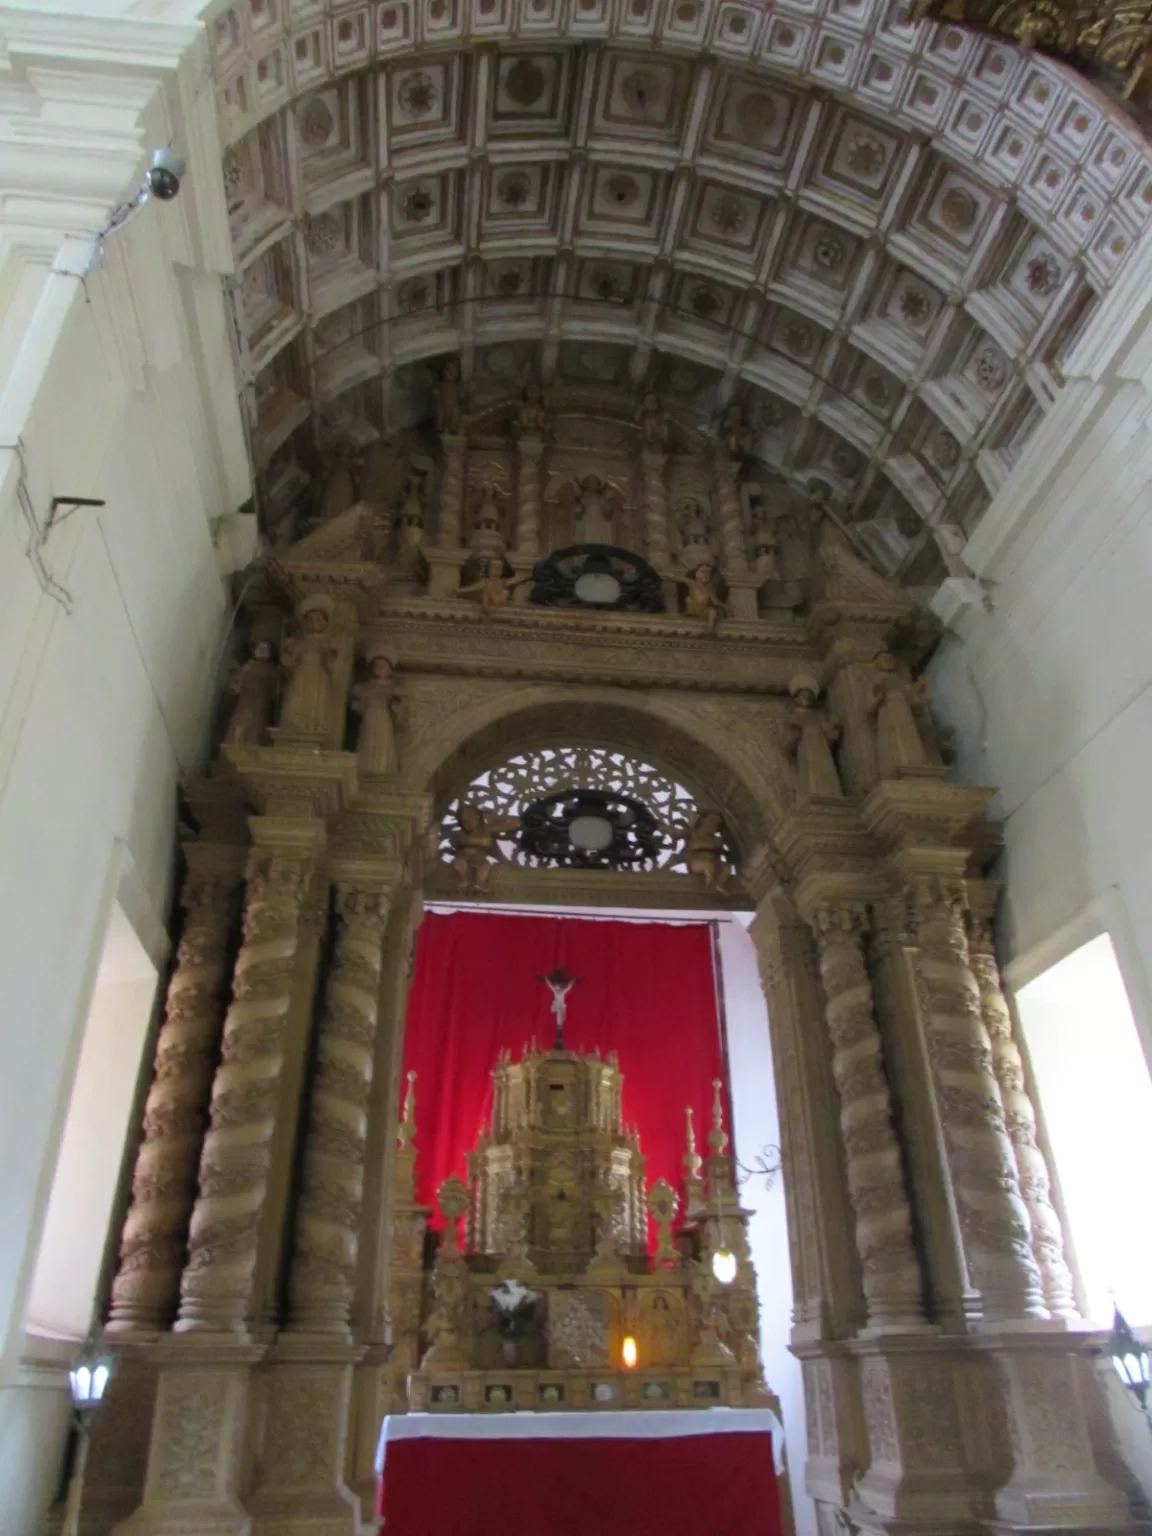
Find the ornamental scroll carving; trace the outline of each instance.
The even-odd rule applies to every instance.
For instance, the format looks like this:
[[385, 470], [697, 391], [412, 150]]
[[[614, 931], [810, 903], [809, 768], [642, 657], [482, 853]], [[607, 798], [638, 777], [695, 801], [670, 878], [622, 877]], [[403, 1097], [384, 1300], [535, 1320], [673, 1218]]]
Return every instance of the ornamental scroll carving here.
[[840, 1121], [847, 1161], [848, 1185], [856, 1220], [855, 1230], [870, 1325], [905, 1324], [923, 1320], [920, 1271], [912, 1243], [910, 1210], [904, 1184], [900, 1152], [893, 1124], [892, 1103], [862, 944], [867, 915], [861, 905], [844, 903], [818, 907], [813, 917], [826, 1003], [826, 1020], [834, 1051], [832, 1068], [841, 1103]]
[[311, 859], [255, 848], [249, 860], [244, 918], [244, 940], [236, 962], [232, 1003], [225, 1022], [222, 1059], [213, 1084], [211, 1118], [201, 1157], [199, 1191], [191, 1222], [178, 1328], [242, 1329], [247, 1320], [256, 1261], [258, 1228], [266, 1194], [294, 964], [299, 940], [301, 914], [313, 869]]

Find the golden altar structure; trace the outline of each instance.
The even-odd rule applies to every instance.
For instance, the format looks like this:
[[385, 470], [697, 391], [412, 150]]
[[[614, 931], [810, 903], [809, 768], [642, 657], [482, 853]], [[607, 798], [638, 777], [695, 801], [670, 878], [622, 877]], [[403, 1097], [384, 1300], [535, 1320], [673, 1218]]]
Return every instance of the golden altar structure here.
[[[707, 1157], [697, 1153], [691, 1110], [687, 1110], [682, 1194], [662, 1177], [647, 1187], [639, 1136], [623, 1119], [623, 1079], [616, 1056], [566, 1050], [561, 1029], [551, 1050], [530, 1042], [517, 1059], [502, 1051], [492, 1072], [492, 1114], [468, 1160], [468, 1181], [450, 1175], [436, 1194], [444, 1231], [428, 1232], [431, 1209], [415, 1200], [415, 1092], [411, 1074], [398, 1136], [394, 1176], [395, 1250], [390, 1306], [393, 1328], [394, 1411], [496, 1411], [775, 1406], [763, 1379], [755, 1276], [724, 1126], [720, 1081], [715, 1081]], [[723, 1285], [713, 1271], [716, 1254], [735, 1257], [735, 1277]], [[654, 1251], [649, 1254], [648, 1217], [656, 1230]]]

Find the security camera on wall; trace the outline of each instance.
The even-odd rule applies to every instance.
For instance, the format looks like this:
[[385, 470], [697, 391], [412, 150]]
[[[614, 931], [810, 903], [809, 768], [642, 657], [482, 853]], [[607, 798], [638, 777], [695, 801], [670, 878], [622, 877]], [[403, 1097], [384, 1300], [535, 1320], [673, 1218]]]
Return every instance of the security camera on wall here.
[[186, 162], [183, 156], [173, 149], [165, 147], [157, 149], [152, 154], [149, 167], [145, 174], [145, 187], [148, 194], [164, 201], [172, 200], [178, 195], [181, 182], [186, 170]]

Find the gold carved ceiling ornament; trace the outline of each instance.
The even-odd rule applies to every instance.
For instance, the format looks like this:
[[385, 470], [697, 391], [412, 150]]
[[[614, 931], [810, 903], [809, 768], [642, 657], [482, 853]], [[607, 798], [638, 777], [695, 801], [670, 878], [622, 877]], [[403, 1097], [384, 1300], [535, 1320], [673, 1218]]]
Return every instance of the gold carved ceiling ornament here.
[[363, 447], [431, 419], [433, 387], [448, 356], [458, 357], [465, 405], [477, 412], [537, 379], [548, 393], [597, 392], [633, 402], [652, 388], [672, 415], [714, 433], [727, 405], [742, 404], [758, 458], [798, 487], [818, 478], [840, 499], [877, 566], [914, 588], [960, 569], [960, 550], [1061, 380], [1062, 360], [1152, 214], [1152, 151], [1128, 116], [1056, 61], [959, 26], [905, 21], [884, 0], [784, 0], [770, 8], [725, 0], [324, 0], [302, 12], [279, 0], [238, 0], [217, 7], [209, 27], [234, 249], [242, 362], [269, 523], [303, 492], [333, 443]]

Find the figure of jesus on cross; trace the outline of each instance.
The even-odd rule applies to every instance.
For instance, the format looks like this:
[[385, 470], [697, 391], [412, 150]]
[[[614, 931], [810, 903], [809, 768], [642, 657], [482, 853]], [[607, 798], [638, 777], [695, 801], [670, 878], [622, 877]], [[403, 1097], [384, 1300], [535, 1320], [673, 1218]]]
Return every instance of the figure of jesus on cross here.
[[556, 1021], [556, 1034], [552, 1049], [556, 1051], [565, 1051], [564, 1030], [567, 1007], [567, 993], [582, 979], [570, 974], [562, 967], [556, 967], [546, 976], [538, 975], [537, 980], [547, 986], [552, 994], [551, 1011]]

